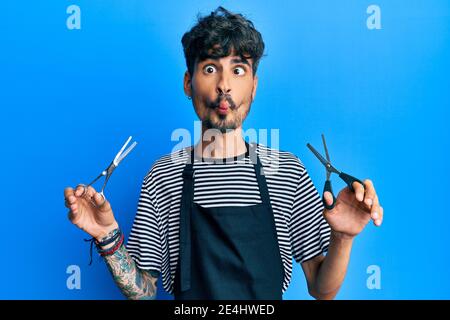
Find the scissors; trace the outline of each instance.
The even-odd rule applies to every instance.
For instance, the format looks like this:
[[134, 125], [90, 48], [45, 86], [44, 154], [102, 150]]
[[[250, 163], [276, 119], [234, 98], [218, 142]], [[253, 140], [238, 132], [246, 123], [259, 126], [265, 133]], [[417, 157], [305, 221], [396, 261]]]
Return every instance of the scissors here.
[[323, 194], [322, 199], [325, 208], [329, 210], [333, 209], [336, 203], [336, 199], [333, 193], [330, 179], [331, 173], [335, 173], [339, 175], [339, 176], [347, 185], [352, 192], [354, 193], [353, 182], [357, 182], [361, 184], [365, 188], [364, 183], [360, 180], [350, 175], [338, 170], [330, 163], [330, 159], [324, 135], [322, 133], [322, 138], [326, 155], [326, 159], [311, 145], [307, 142], [307, 146], [321, 162], [325, 166], [326, 170], [326, 180], [324, 188], [323, 193], [326, 191], [330, 192], [333, 198], [333, 201], [331, 205], [327, 205]]
[[87, 189], [87, 188], [93, 184], [102, 177], [106, 176], [103, 186], [100, 192], [100, 193], [104, 200], [106, 200], [104, 194], [104, 190], [109, 179], [113, 172], [117, 167], [122, 160], [126, 157], [137, 144], [136, 140], [135, 142], [134, 142], [125, 150], [126, 147], [129, 143], [132, 138], [132, 136], [130, 136], [126, 142], [122, 147], [113, 160], [110, 165], [95, 178], [92, 182], [87, 185], [79, 184], [84, 187], [83, 196]]

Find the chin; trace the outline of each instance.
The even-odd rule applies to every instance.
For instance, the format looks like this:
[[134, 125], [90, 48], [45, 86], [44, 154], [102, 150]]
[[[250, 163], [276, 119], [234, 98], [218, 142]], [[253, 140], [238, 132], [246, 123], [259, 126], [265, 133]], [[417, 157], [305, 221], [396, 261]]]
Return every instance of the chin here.
[[218, 130], [223, 133], [224, 133], [228, 130], [235, 130], [237, 127], [235, 123], [233, 123], [217, 120], [219, 121], [215, 121], [211, 119], [212, 120], [206, 120], [205, 123], [207, 128], [210, 129], [214, 129]]

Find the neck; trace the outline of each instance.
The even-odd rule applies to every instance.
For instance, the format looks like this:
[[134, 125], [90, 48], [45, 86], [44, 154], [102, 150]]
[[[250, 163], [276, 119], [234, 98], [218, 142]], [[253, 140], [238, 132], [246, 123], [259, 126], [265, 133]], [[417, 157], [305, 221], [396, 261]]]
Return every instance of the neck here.
[[205, 158], [215, 158], [217, 159], [234, 157], [246, 153], [246, 147], [245, 142], [242, 136], [242, 128], [241, 126], [233, 130], [229, 130], [223, 134], [217, 130], [208, 130], [203, 123], [202, 126], [202, 132], [200, 141], [195, 145], [195, 152], [197, 156]]

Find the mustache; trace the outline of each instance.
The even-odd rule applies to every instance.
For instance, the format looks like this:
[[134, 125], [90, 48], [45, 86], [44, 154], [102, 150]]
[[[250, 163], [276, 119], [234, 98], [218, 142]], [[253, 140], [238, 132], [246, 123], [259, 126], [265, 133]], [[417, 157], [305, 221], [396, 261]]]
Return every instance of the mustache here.
[[236, 109], [236, 105], [233, 100], [231, 96], [232, 95], [224, 95], [220, 94], [217, 98], [209, 103], [209, 107], [213, 109], [214, 109], [219, 107], [221, 101], [226, 100], [232, 110]]

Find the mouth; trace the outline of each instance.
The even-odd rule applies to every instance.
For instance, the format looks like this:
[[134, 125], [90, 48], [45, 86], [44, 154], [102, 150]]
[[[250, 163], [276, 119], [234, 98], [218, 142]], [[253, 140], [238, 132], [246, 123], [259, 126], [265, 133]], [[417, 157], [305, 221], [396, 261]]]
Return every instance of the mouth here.
[[231, 96], [229, 95], [219, 95], [216, 99], [207, 103], [207, 106], [213, 111], [219, 115], [223, 117], [225, 117], [230, 112], [235, 109], [236, 109], [236, 106]]
[[218, 107], [217, 108], [217, 112], [222, 115], [226, 115], [228, 112], [230, 108], [230, 106], [228, 102], [226, 101], [221, 101]]

